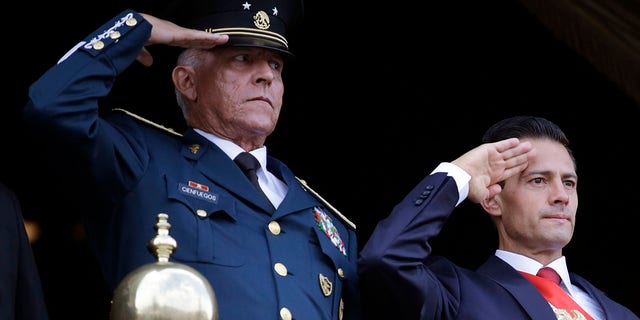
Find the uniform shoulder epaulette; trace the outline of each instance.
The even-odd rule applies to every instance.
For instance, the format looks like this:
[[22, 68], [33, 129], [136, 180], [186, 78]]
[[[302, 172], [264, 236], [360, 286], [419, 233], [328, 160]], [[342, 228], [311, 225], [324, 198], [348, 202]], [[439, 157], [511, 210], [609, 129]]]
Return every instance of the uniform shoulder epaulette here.
[[327, 201], [323, 198], [315, 191], [309, 187], [305, 180], [299, 179], [301, 178], [296, 177], [297, 180], [303, 185], [304, 189], [310, 193], [323, 204], [326, 206], [337, 216], [346, 224], [350, 227], [355, 230], [356, 229], [356, 225], [345, 216], [341, 213]]
[[159, 124], [145, 118], [129, 111], [121, 108], [115, 108], [111, 111], [116, 111], [124, 113], [129, 116], [139, 121], [159, 129], [179, 137], [182, 137], [182, 134], [177, 132], [173, 129]]

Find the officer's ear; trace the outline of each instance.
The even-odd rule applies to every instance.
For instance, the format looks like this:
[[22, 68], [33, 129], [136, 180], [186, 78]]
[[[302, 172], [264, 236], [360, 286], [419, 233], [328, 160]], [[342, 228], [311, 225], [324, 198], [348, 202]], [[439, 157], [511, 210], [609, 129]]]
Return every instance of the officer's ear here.
[[192, 66], [184, 65], [178, 65], [173, 69], [172, 74], [172, 78], [175, 88], [186, 98], [190, 100], [197, 100], [197, 92], [194, 79], [195, 79], [195, 71]]

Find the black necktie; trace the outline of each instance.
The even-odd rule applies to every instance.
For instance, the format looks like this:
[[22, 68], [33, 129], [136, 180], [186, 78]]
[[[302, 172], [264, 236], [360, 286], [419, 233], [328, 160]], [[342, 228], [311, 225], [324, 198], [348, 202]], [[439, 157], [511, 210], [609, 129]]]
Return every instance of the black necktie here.
[[274, 212], [275, 208], [271, 202], [261, 188], [258, 182], [257, 170], [260, 166], [259, 161], [252, 155], [248, 152], [241, 152], [233, 161], [239, 166], [250, 181], [261, 195], [266, 201]]

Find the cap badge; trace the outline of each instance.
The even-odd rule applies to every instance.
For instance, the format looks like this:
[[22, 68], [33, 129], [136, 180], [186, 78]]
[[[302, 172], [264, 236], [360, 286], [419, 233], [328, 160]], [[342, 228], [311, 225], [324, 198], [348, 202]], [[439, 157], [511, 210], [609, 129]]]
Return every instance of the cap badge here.
[[320, 207], [314, 207], [314, 216], [320, 230], [324, 232], [325, 234], [338, 249], [343, 255], [347, 256], [346, 249], [344, 243], [340, 237], [339, 232], [335, 226], [333, 225], [331, 217]]
[[319, 281], [320, 287], [323, 293], [326, 297], [330, 296], [332, 292], [333, 286], [332, 282], [327, 277], [320, 273], [319, 276]]
[[254, 21], [254, 25], [259, 29], [265, 30], [269, 28], [270, 26], [270, 20], [267, 13], [261, 10], [256, 13], [253, 17]]

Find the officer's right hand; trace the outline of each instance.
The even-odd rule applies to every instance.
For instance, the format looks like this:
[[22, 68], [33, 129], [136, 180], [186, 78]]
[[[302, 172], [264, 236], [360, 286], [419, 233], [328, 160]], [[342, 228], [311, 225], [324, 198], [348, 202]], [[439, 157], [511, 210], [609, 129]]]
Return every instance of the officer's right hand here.
[[[145, 45], [161, 44], [186, 48], [193, 48], [210, 49], [217, 45], [223, 44], [228, 41], [228, 36], [182, 27], [172, 22], [158, 18], [148, 14], [140, 13], [152, 26], [151, 34]], [[136, 60], [146, 66], [151, 66], [153, 62], [153, 58], [146, 48], [143, 48]]]

